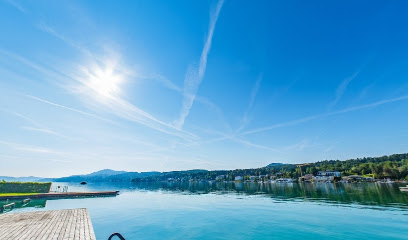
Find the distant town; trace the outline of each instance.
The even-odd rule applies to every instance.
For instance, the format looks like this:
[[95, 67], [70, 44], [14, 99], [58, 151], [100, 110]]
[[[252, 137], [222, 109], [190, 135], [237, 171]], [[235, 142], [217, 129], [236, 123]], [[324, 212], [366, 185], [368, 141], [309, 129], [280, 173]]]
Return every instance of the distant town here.
[[327, 160], [311, 163], [290, 164], [276, 163], [272, 163], [264, 167], [250, 169], [218, 170], [211, 171], [198, 169], [194, 170], [181, 171], [161, 172], [154, 171], [150, 172], [134, 172], [118, 171], [107, 169], [84, 175], [77, 175], [59, 178], [43, 178], [35, 177], [15, 178], [4, 176], [0, 176], [0, 180], [13, 181], [63, 182], [171, 182], [197, 182], [201, 181], [230, 182], [284, 182], [288, 183], [295, 182], [378, 182], [391, 183], [395, 181], [403, 182], [408, 180], [408, 153], [403, 154], [395, 154], [387, 156], [351, 159], [343, 161], [337, 160]]
[[395, 181], [399, 181], [404, 182], [408, 180], [408, 154], [395, 154], [389, 156], [360, 158], [343, 161], [335, 160], [329, 160], [312, 163], [292, 164], [272, 163], [265, 167], [253, 169], [219, 170], [215, 171], [197, 170], [168, 172], [155, 174], [150, 176], [138, 177], [132, 179], [133, 182], [146, 182], [163, 181], [174, 182], [178, 181], [183, 182], [206, 181], [229, 182], [233, 181], [244, 182], [283, 182], [287, 183], [298, 182], [374, 182], [378, 182], [391, 183]]
[[[189, 178], [191, 179], [181, 178], [169, 178], [165, 181], [170, 182], [176, 182], [180, 181], [183, 182], [188, 181], [190, 182], [201, 181], [232, 182], [230, 181], [239, 182], [243, 182], [247, 183], [251, 182], [270, 183], [282, 183], [305, 182], [322, 182], [326, 183], [339, 182], [347, 183], [356, 182], [373, 182], [390, 183], [394, 183], [393, 179], [388, 178], [380, 179], [376, 179], [370, 175], [368, 176], [355, 175], [345, 176], [342, 177], [340, 172], [336, 171], [318, 171], [317, 175], [310, 174], [306, 174], [302, 176], [297, 179], [291, 178], [284, 178], [281, 172], [274, 174], [269, 175], [269, 174], [264, 175], [252, 176], [235, 176], [233, 180], [227, 175], [219, 175], [214, 178], [216, 179], [197, 179]], [[405, 180], [401, 180], [402, 182], [406, 182]]]

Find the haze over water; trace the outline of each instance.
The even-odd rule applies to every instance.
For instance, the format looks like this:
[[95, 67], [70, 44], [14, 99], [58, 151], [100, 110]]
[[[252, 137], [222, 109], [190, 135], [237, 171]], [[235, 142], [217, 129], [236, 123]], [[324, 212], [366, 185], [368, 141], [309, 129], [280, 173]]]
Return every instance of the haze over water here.
[[48, 200], [43, 203], [44, 208], [20, 208], [13, 211], [26, 211], [60, 209], [85, 207], [89, 209], [97, 238], [106, 239], [112, 232], [120, 232], [128, 239], [303, 239], [315, 239], [319, 238], [330, 239], [405, 239], [408, 228], [408, 194], [400, 192], [397, 184], [360, 183], [356, 184], [314, 184], [310, 183], [300, 184], [216, 183], [163, 183], [123, 184], [91, 183], [86, 186], [69, 183], [54, 183], [58, 185], [69, 185], [70, 191], [120, 190], [121, 194], [117, 197], [77, 199]]

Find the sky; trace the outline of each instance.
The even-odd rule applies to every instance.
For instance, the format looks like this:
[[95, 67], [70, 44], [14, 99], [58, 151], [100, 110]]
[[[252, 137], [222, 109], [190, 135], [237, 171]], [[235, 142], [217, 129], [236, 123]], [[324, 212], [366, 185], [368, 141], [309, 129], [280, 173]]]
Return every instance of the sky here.
[[329, 159], [344, 159], [408, 152], [408, 28], [407, 1], [300, 1], [288, 0], [266, 1], [215, 0], [203, 1], [164, 1], [154, 0], [136, 1], [0, 0], [0, 163], [0, 175], [55, 177], [89, 173], [105, 168], [130, 171], [163, 171], [197, 169], [228, 169], [261, 167], [273, 162], [286, 163], [314, 162]]

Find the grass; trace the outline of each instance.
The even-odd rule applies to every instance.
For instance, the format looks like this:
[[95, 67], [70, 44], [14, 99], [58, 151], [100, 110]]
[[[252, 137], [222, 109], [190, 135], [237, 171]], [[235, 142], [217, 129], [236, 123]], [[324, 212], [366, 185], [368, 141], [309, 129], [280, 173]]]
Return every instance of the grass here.
[[11, 196], [9, 197], [16, 196], [26, 196], [35, 195], [39, 193], [0, 193], [0, 197]]

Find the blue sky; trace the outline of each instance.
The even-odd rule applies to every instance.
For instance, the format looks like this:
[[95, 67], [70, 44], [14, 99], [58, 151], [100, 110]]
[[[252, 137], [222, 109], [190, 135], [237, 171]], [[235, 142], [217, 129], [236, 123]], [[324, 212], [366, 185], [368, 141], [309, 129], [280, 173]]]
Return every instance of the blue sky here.
[[203, 169], [227, 169], [261, 167], [273, 162], [297, 163], [333, 159], [342, 159], [407, 152], [408, 144], [407, 112], [408, 108], [408, 21], [406, 1], [215, 1], [30, 1], [2, 0], [0, 4], [0, 157], [2, 164], [0, 175], [21, 176], [32, 175], [50, 177], [87, 173], [105, 168], [132, 171]]

